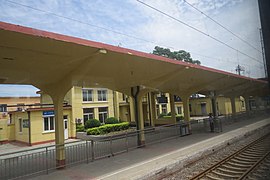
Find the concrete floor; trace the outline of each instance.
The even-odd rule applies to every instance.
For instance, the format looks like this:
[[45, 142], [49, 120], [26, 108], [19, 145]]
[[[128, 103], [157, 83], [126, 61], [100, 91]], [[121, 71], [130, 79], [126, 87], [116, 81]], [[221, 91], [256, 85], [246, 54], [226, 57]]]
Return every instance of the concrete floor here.
[[192, 156], [198, 155], [210, 148], [215, 148], [219, 143], [229, 141], [238, 137], [242, 136], [246, 133], [266, 125], [270, 124], [270, 118], [258, 121], [253, 119], [245, 120], [225, 126], [222, 133], [211, 133], [205, 132], [199, 133], [195, 133], [191, 135], [177, 138], [160, 143], [147, 146], [143, 148], [139, 148], [129, 152], [121, 154], [116, 156], [95, 161], [88, 164], [81, 164], [61, 170], [57, 170], [46, 175], [42, 175], [37, 177], [33, 177], [32, 179], [40, 180], [51, 179], [49, 180], [58, 179], [72, 180], [76, 179], [140, 179], [147, 176], [152, 173], [155, 173], [165, 168], [171, 167], [174, 164], [188, 160]]

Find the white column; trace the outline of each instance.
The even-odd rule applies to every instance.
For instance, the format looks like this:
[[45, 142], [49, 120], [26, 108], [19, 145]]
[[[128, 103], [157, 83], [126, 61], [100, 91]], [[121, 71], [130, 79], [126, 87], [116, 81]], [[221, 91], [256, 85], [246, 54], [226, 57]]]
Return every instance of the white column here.
[[232, 115], [235, 116], [236, 115], [236, 111], [235, 98], [236, 97], [232, 96], [230, 98], [232, 111]]
[[176, 117], [175, 106], [174, 95], [170, 94], [170, 100], [171, 114], [171, 118], [172, 118], [174, 123], [176, 124]]

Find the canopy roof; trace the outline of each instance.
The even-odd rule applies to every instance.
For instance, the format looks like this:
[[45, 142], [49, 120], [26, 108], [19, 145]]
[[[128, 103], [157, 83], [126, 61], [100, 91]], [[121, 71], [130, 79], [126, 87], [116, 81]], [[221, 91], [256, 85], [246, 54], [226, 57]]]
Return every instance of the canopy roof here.
[[187, 63], [133, 50], [77, 38], [16, 25], [0, 22], [0, 84], [30, 84], [40, 88], [51, 86], [64, 82], [71, 87], [75, 85], [79, 86], [104, 87], [130, 94], [130, 87], [139, 86], [155, 90], [172, 93], [178, 95], [196, 93], [207, 94], [211, 91], [215, 91], [219, 94], [228, 95], [260, 95], [268, 93], [268, 82], [241, 76], [215, 69]]

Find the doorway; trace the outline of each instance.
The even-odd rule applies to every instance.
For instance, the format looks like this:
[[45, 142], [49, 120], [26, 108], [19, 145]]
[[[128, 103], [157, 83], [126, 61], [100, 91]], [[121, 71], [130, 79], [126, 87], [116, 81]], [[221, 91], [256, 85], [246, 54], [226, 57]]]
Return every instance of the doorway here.
[[67, 139], [68, 139], [68, 116], [66, 115], [63, 117], [64, 121], [64, 138]]
[[207, 115], [206, 104], [207, 103], [201, 103], [201, 112], [203, 116], [206, 115]]

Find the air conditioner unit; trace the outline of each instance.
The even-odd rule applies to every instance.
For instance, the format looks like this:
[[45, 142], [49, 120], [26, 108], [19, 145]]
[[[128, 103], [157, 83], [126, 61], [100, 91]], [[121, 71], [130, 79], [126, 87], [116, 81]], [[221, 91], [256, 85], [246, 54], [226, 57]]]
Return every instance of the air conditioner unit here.
[[4, 117], [8, 116], [7, 115], [7, 112], [3, 112], [2, 115]]

